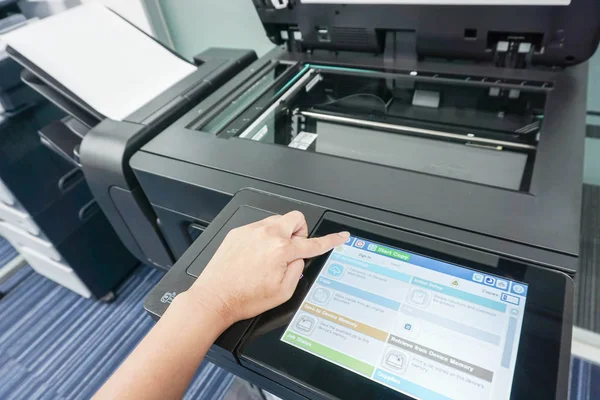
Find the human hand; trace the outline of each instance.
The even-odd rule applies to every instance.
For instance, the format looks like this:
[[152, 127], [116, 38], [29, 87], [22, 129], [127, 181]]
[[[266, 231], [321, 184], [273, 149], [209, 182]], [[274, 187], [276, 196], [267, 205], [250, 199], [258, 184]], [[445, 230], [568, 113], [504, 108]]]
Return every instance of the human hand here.
[[188, 292], [196, 302], [220, 315], [226, 327], [238, 321], [254, 317], [285, 302], [291, 298], [298, 284], [305, 265], [304, 260], [321, 255], [346, 242], [349, 237], [348, 231], [319, 238], [308, 238], [308, 229], [303, 213], [295, 211], [282, 216], [277, 215], [252, 224], [234, 229], [228, 234], [205, 269]]

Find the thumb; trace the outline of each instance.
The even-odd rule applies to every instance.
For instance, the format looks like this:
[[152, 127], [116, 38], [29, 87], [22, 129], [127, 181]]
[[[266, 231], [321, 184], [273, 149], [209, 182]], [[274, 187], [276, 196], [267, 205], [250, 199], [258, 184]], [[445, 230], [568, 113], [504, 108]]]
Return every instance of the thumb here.
[[282, 296], [284, 302], [291, 298], [299, 282], [303, 272], [305, 264], [303, 259], [298, 259], [288, 264], [287, 269], [282, 281]]

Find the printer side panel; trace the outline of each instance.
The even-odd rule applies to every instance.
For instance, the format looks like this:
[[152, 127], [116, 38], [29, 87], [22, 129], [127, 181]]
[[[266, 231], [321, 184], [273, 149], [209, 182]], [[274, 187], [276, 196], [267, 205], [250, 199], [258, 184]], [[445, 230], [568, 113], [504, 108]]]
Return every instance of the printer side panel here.
[[[135, 184], [129, 186], [126, 179], [128, 166], [126, 156], [128, 143], [119, 139], [142, 134], [146, 128], [142, 125], [125, 122], [118, 122], [107, 119], [95, 127], [85, 138], [81, 146], [81, 157], [84, 173], [94, 196], [109, 219], [120, 238], [132, 254], [142, 262], [155, 261], [158, 265], [171, 266], [172, 260], [155, 225], [155, 217], [144, 208], [145, 197], [139, 191]], [[143, 248], [142, 243], [147, 244]]]
[[120, 237], [131, 253], [142, 262], [168, 269], [173, 265], [174, 259], [161, 230], [157, 216], [141, 188], [129, 164], [130, 157], [150, 140], [223, 84], [258, 58], [252, 50], [210, 49], [194, 58], [199, 67], [196, 71], [135, 112], [124, 121], [116, 121], [105, 119], [87, 134], [81, 145], [80, 154], [84, 174], [95, 197]]

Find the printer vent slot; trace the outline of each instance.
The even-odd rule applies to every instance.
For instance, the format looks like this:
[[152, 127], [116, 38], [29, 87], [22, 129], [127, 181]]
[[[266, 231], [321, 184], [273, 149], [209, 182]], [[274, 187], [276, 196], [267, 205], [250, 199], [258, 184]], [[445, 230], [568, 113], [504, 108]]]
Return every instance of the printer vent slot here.
[[368, 33], [366, 29], [362, 28], [340, 27], [334, 27], [332, 30], [333, 35], [336, 41], [337, 41], [361, 44], [370, 44], [370, 38]]
[[331, 41], [323, 41], [323, 28], [318, 28], [318, 41], [321, 45], [325, 44], [337, 50], [362, 51], [377, 52], [381, 51], [381, 46], [382, 42], [380, 33], [374, 29], [370, 29], [351, 27], [342, 27], [336, 26], [331, 28], [330, 33]]

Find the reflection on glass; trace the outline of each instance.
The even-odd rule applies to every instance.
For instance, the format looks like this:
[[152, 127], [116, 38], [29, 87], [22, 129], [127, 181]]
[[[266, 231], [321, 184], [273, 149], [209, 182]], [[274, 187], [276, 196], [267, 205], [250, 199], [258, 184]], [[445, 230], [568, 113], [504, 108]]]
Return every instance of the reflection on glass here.
[[277, 90], [287, 82], [284, 79], [281, 84], [277, 85], [278, 82], [283, 75], [291, 72], [289, 66], [277, 64], [267, 68], [266, 72], [257, 75], [260, 77], [255, 81], [247, 84], [248, 86], [241, 95], [233, 98], [228, 101], [223, 109], [213, 118], [206, 123], [202, 124], [200, 128], [202, 131], [216, 134], [222, 131], [229, 124], [237, 122], [243, 122], [247, 120], [240, 119], [241, 114], [246, 111], [248, 107], [254, 103], [257, 97]]
[[221, 137], [234, 137], [310, 151], [514, 190], [528, 190], [540, 130], [542, 125], [546, 94], [542, 86], [516, 88], [502, 84], [472, 84], [466, 81], [426, 79], [416, 76], [387, 74], [374, 71], [363, 71], [306, 65], [303, 69], [297, 68], [256, 98], [250, 106], [251, 98], [245, 93], [238, 101], [246, 110], [227, 125], [219, 125]]

